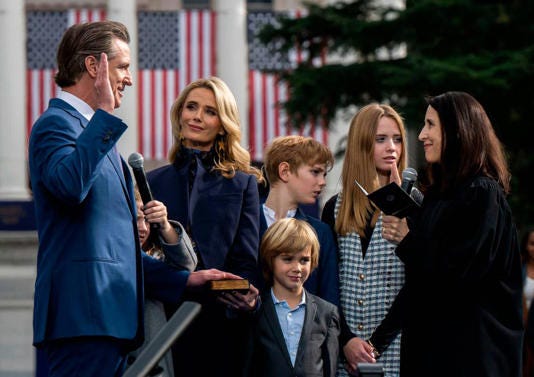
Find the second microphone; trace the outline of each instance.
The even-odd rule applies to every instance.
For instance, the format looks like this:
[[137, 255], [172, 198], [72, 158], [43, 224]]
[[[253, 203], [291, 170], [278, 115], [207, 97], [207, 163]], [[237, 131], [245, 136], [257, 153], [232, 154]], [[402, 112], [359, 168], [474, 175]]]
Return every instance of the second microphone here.
[[[130, 155], [128, 159], [128, 163], [132, 169], [138, 188], [143, 204], [147, 204], [149, 202], [153, 200], [153, 198], [147, 179], [144, 168], [144, 157], [139, 153], [135, 152]], [[161, 226], [157, 223], [150, 223], [151, 230], [158, 230]]]

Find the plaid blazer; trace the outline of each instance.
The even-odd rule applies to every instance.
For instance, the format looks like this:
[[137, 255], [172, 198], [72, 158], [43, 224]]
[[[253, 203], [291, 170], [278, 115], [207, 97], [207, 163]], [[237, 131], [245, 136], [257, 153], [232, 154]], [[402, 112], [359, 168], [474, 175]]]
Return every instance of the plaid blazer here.
[[[405, 280], [404, 266], [395, 253], [395, 245], [382, 238], [382, 215], [380, 215], [373, 231], [369, 245], [364, 258], [360, 238], [356, 232], [343, 236], [337, 235], [339, 250], [340, 298], [341, 306], [348, 324], [352, 332], [362, 339], [368, 339], [385, 316]], [[385, 377], [399, 376], [400, 362], [400, 333], [382, 354], [379, 361], [384, 364]], [[334, 214], [337, 216], [342, 194], [339, 194], [336, 201]], [[338, 376], [349, 376], [341, 365], [338, 369]]]

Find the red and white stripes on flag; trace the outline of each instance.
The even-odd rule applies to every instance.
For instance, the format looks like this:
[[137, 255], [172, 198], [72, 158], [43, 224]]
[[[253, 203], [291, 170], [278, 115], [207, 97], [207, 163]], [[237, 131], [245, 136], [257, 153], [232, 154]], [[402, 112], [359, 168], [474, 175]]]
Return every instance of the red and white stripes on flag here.
[[166, 159], [168, 150], [172, 144], [172, 131], [170, 117], [170, 110], [175, 98], [179, 95], [180, 74], [179, 70], [169, 70], [156, 69], [152, 70], [140, 70], [137, 78], [138, 92], [138, 113], [139, 149], [145, 158], [158, 159]]
[[106, 9], [76, 9], [74, 10], [68, 10], [68, 22], [67, 27], [80, 23], [98, 21], [106, 19]]
[[28, 69], [26, 82], [27, 88], [27, 102], [26, 106], [27, 112], [27, 137], [29, 137], [32, 126], [40, 115], [47, 109], [49, 100], [57, 96], [59, 89], [55, 83], [54, 78], [56, 69]]
[[315, 120], [307, 121], [300, 129], [290, 125], [284, 110], [280, 107], [280, 103], [288, 100], [288, 89], [286, 84], [279, 81], [276, 75], [272, 74], [266, 74], [252, 69], [249, 73], [249, 141], [251, 155], [251, 159], [255, 161], [262, 161], [264, 148], [276, 137], [296, 134], [311, 137], [328, 146], [328, 131], [325, 124]]
[[216, 21], [215, 12], [203, 10], [180, 11], [180, 82], [183, 83], [180, 90], [189, 83], [199, 78], [215, 75], [216, 62], [215, 47], [216, 40], [215, 36], [216, 26]]
[[140, 69], [137, 80], [139, 98], [138, 118], [139, 126], [139, 149], [145, 158], [160, 159], [166, 159], [168, 151], [172, 143], [172, 128], [170, 118], [170, 110], [174, 101], [187, 84], [199, 78], [216, 75], [215, 46], [216, 17], [214, 12], [206, 10], [179, 11], [178, 47], [179, 53], [178, 66], [173, 69]]
[[[328, 131], [325, 124], [315, 120], [308, 121], [299, 128], [290, 125], [286, 114], [280, 103], [287, 101], [289, 97], [287, 84], [279, 80], [276, 74], [263, 72], [294, 68], [300, 62], [307, 59], [306, 53], [298, 49], [292, 49], [287, 55], [273, 54], [272, 46], [267, 48], [257, 39], [257, 33], [265, 24], [276, 24], [275, 12], [249, 12], [248, 19], [249, 49], [249, 143], [252, 161], [262, 161], [264, 148], [276, 137], [296, 134], [311, 137], [328, 146]], [[287, 14], [294, 19], [302, 16], [301, 12], [291, 12]], [[324, 64], [324, 56], [312, 62], [316, 65]]]

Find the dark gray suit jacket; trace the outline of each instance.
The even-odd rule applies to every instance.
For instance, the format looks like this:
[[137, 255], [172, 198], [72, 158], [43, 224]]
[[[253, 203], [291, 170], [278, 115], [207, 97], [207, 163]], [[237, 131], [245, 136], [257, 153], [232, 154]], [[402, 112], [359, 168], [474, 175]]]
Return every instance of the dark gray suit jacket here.
[[339, 349], [338, 337], [340, 330], [338, 308], [332, 304], [316, 296], [306, 292], [306, 310], [304, 323], [294, 366], [292, 365], [271, 295], [270, 288], [263, 297], [262, 305], [258, 312], [250, 331], [249, 342], [247, 349], [246, 365], [243, 376], [258, 377], [263, 376], [268, 377], [303, 376], [335, 376]]

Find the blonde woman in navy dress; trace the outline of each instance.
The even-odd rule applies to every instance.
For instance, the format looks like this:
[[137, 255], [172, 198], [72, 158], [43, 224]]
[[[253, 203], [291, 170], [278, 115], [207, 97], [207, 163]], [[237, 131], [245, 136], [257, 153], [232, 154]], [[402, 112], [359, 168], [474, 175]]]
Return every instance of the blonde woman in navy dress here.
[[[174, 143], [169, 153], [170, 164], [149, 172], [148, 179], [155, 198], [166, 204], [169, 217], [183, 224], [193, 243], [198, 257], [197, 271], [218, 267], [250, 280], [254, 286], [258, 273], [259, 215], [259, 204], [258, 181], [262, 180], [261, 173], [250, 165], [250, 154], [240, 144], [241, 133], [239, 115], [235, 98], [226, 84], [216, 76], [194, 81], [185, 88], [172, 106], [171, 117]], [[202, 303], [203, 308], [199, 317], [177, 342], [173, 352], [176, 375], [191, 376], [234, 376], [240, 374], [247, 314], [256, 307], [258, 291], [253, 285], [247, 296], [236, 293], [226, 305], [218, 301], [208, 292], [196, 292], [185, 298]]]

